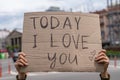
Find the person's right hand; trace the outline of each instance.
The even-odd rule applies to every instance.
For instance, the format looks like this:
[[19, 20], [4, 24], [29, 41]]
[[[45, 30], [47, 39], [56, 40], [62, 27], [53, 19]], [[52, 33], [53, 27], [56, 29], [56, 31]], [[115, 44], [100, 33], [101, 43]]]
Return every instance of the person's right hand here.
[[20, 53], [19, 54], [17, 61], [15, 63], [16, 70], [18, 71], [18, 76], [21, 77], [25, 77], [27, 72], [22, 72], [20, 71], [21, 67], [25, 67], [28, 66], [28, 63], [25, 57], [26, 57], [26, 54], [22, 52]]

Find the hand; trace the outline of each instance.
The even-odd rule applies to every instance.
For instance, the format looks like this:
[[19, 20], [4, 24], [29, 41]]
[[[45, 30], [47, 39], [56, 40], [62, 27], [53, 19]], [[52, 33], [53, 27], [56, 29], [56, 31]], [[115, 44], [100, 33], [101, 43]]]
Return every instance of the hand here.
[[99, 64], [103, 64], [104, 66], [104, 70], [105, 71], [101, 72], [101, 76], [107, 78], [108, 78], [108, 74], [107, 70], [109, 63], [109, 59], [106, 54], [106, 50], [102, 50], [101, 53], [100, 51], [98, 55], [95, 59], [95, 61]]
[[20, 53], [19, 54], [17, 61], [15, 63], [16, 70], [18, 71], [18, 75], [20, 79], [24, 78], [26, 76], [26, 72], [20, 72], [20, 68], [23, 67], [29, 66], [28, 65], [28, 63], [25, 57], [26, 57], [26, 54], [22, 52]]

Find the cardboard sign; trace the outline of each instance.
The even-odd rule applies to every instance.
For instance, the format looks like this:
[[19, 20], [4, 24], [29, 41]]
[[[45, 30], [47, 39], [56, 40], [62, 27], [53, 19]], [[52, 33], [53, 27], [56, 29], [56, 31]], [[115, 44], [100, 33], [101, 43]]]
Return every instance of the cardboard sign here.
[[31, 13], [25, 13], [24, 20], [24, 27], [23, 36], [22, 47], [22, 51], [27, 54], [27, 57], [29, 65], [25, 70], [34, 72], [43, 71], [61, 71], [65, 72], [79, 71], [91, 71], [102, 70], [102, 67], [100, 66], [98, 67], [95, 62], [94, 59], [95, 57], [101, 49], [101, 38], [100, 33], [99, 16], [95, 14], [84, 14], [80, 13], [54, 12], [35, 12]]

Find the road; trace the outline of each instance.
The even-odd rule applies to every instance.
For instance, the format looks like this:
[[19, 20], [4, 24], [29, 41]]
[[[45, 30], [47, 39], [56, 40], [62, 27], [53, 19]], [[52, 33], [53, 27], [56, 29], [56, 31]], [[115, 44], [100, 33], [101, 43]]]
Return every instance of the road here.
[[[41, 72], [37, 72], [35, 73], [28, 73], [28, 75], [27, 80], [100, 80], [99, 75], [99, 73], [93, 72], [47, 72], [49, 73]], [[0, 80], [16, 80], [15, 77], [17, 73], [15, 69], [14, 64], [12, 61], [12, 59], [7, 59], [3, 60], [0, 60], [0, 64], [2, 65], [2, 77], [0, 77]], [[112, 60], [110, 60], [110, 64], [108, 70], [111, 76], [111, 80], [119, 80], [120, 76], [120, 60], [117, 61], [117, 65], [115, 69], [114, 65], [114, 61]]]

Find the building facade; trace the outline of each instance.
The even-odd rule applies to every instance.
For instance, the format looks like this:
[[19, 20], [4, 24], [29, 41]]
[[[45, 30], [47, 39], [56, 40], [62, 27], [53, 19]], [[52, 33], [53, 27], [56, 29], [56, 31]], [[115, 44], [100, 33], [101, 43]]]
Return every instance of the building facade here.
[[8, 34], [11, 32], [5, 29], [0, 29], [0, 49], [5, 49], [6, 48], [6, 44], [5, 39], [8, 35]]
[[108, 0], [108, 5], [107, 9], [106, 9], [99, 11], [93, 12], [99, 14], [100, 16], [100, 21], [101, 33], [103, 45], [104, 47], [107, 46], [120, 46], [120, 3], [117, 3], [113, 5], [112, 2], [111, 2]]
[[109, 36], [108, 36], [110, 40], [111, 45], [115, 46], [116, 45], [120, 45], [120, 4], [116, 4], [116, 5], [109, 7], [108, 8], [108, 12], [106, 16], [107, 16], [108, 21], [108, 25], [107, 26], [109, 29]]
[[6, 37], [5, 42], [6, 40], [6, 47], [10, 49], [11, 47], [13, 50], [14, 52], [17, 48], [17, 51], [21, 51], [22, 41], [22, 31], [18, 30], [14, 30]]

